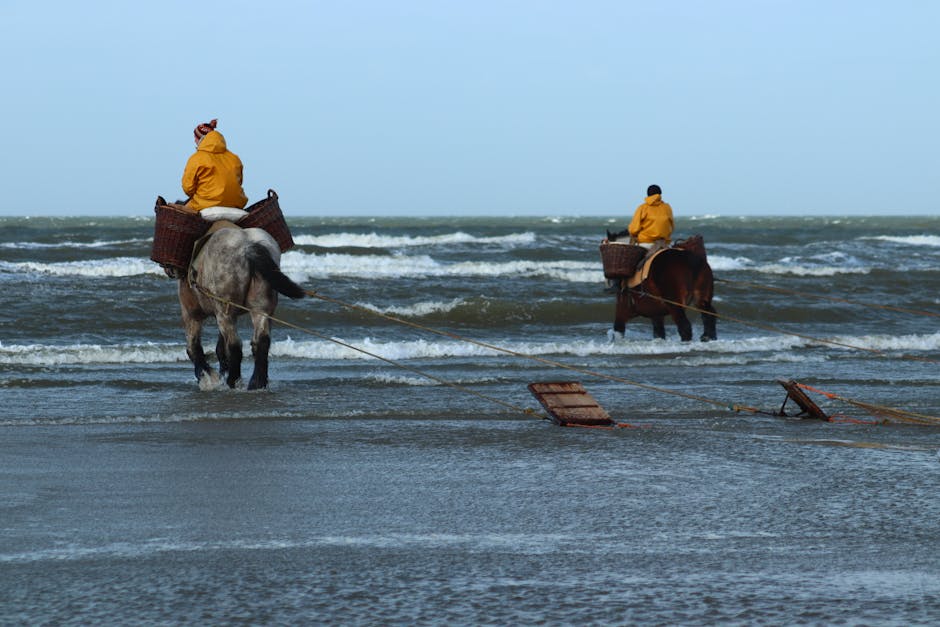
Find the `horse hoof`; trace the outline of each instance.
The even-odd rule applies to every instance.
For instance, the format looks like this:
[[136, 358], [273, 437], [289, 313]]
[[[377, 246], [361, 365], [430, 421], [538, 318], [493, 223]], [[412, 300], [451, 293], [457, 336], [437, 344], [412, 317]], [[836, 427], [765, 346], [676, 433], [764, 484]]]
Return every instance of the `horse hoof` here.
[[607, 333], [608, 343], [615, 343], [619, 341], [624, 339], [624, 333], [622, 332], [616, 331], [610, 328]]
[[700, 337], [700, 341], [703, 342], [708, 342], [715, 338], [705, 335], [703, 335]]
[[199, 389], [203, 391], [209, 391], [217, 389], [221, 383], [221, 379], [215, 371], [209, 371], [202, 374], [198, 380]]

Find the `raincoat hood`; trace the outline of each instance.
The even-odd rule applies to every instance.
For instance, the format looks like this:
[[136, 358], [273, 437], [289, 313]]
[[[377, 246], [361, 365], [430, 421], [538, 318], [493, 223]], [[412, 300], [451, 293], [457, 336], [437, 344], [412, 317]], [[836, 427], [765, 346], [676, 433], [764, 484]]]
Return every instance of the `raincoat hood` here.
[[223, 136], [220, 132], [214, 130], [203, 137], [197, 147], [197, 151], [201, 151], [216, 154], [220, 154], [226, 152], [227, 148], [225, 140]]
[[662, 204], [662, 199], [661, 194], [655, 194], [650, 196], [646, 197], [645, 204], [652, 206]]
[[182, 179], [182, 189], [190, 199], [188, 203], [191, 208], [198, 211], [207, 207], [220, 206], [242, 208], [248, 203], [242, 186], [243, 180], [243, 167], [239, 157], [227, 149], [224, 137], [218, 131], [211, 131], [203, 137], [196, 150], [187, 162]]

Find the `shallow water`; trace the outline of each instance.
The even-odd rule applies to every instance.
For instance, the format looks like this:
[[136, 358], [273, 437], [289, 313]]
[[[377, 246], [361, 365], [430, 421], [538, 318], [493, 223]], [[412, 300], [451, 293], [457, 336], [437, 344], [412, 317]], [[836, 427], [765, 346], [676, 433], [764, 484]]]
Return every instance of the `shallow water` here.
[[931, 624], [940, 616], [938, 544], [938, 441], [935, 431], [920, 427], [828, 426], [820, 423], [704, 419], [659, 421], [648, 428], [611, 431], [560, 429], [544, 423], [491, 420], [241, 420], [141, 425], [7, 427], [3, 445], [4, 532], [0, 544], [0, 583], [5, 591], [3, 621], [153, 622], [410, 623], [554, 623]]
[[[282, 258], [286, 273], [329, 296], [579, 369], [578, 373], [393, 324], [314, 299], [282, 303], [276, 316], [407, 365], [407, 371], [300, 331], [275, 325], [270, 390], [199, 390], [186, 359], [173, 285], [148, 258], [152, 222], [144, 219], [0, 219], [0, 588], [0, 624], [136, 623], [475, 624], [936, 624], [940, 619], [940, 498], [940, 430], [901, 424], [823, 423], [773, 417], [785, 397], [776, 377], [790, 377], [841, 397], [940, 417], [936, 360], [940, 359], [937, 318], [816, 299], [810, 293], [937, 313], [940, 282], [940, 222], [935, 219], [681, 219], [679, 236], [702, 232], [718, 279], [719, 341], [681, 344], [669, 325], [667, 341], [651, 341], [647, 323], [631, 322], [624, 343], [606, 342], [614, 305], [602, 289], [596, 240], [610, 224], [601, 219], [325, 220], [290, 220], [298, 246]], [[557, 428], [545, 420], [526, 383], [579, 379], [624, 428], [607, 431]], [[859, 421], [878, 419], [856, 406], [812, 394], [826, 411]], [[432, 374], [482, 396], [431, 381], [413, 370]], [[797, 291], [800, 295], [744, 287], [745, 282]]]

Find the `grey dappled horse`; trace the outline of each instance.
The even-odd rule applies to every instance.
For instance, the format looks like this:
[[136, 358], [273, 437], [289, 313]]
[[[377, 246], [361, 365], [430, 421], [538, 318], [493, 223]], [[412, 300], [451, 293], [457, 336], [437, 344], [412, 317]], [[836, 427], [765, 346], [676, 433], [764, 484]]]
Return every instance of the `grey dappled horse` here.
[[[254, 361], [254, 370], [248, 385], [248, 390], [268, 387], [268, 356], [270, 345], [270, 324], [267, 316], [274, 314], [280, 293], [292, 298], [303, 298], [305, 291], [279, 270], [280, 250], [275, 240], [263, 229], [222, 228], [211, 235], [194, 260], [188, 277], [179, 280], [179, 298], [187, 341], [187, 354], [194, 364], [196, 377], [200, 384], [216, 383], [224, 376], [229, 387], [235, 387], [241, 378], [242, 344], [237, 331], [237, 318], [249, 309], [254, 329], [251, 344]], [[201, 341], [202, 324], [210, 315], [215, 317], [219, 330], [216, 352], [219, 363], [218, 374], [208, 365]], [[199, 290], [189, 284], [191, 278]], [[205, 294], [200, 290], [205, 290], [217, 298]]]

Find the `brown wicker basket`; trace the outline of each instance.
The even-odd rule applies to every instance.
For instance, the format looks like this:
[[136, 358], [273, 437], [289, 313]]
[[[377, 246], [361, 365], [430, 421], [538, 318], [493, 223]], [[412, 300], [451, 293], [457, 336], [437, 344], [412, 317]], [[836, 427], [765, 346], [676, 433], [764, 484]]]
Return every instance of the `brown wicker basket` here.
[[158, 197], [155, 207], [156, 218], [153, 244], [150, 258], [164, 267], [168, 266], [180, 269], [185, 271], [189, 266], [194, 244], [209, 229], [210, 223], [201, 218], [197, 212], [177, 205], [169, 206], [162, 197]]
[[648, 252], [644, 247], [635, 245], [616, 243], [601, 243], [600, 250], [605, 278], [612, 279], [628, 278], [635, 273], [637, 265]]
[[282, 253], [293, 247], [294, 243], [289, 229], [285, 221], [278, 202], [278, 197], [275, 191], [268, 189], [268, 197], [246, 208], [249, 214], [238, 221], [238, 225], [243, 228], [261, 228], [268, 232], [276, 241]]

